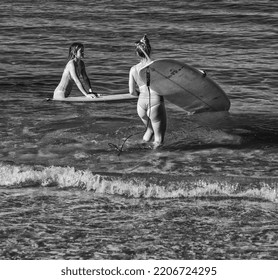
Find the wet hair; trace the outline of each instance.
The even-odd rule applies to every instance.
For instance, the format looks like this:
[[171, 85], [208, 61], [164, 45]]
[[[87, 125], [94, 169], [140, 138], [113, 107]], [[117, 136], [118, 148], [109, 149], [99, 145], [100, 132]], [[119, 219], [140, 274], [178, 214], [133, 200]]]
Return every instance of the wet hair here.
[[151, 52], [151, 46], [146, 34], [142, 37], [143, 38], [135, 43], [136, 48], [136, 52], [139, 56], [143, 58], [147, 58], [145, 54], [146, 52], [147, 56], [150, 56]]
[[83, 49], [84, 51], [84, 45], [82, 43], [76, 42], [74, 44], [73, 42], [69, 48], [69, 53], [68, 57], [69, 61], [70, 59], [74, 59], [79, 49]]

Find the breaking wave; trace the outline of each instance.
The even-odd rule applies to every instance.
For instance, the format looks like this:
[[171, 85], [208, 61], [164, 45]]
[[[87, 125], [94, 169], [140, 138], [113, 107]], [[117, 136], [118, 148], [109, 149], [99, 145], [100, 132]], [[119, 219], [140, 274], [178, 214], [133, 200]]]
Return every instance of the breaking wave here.
[[262, 199], [277, 202], [278, 200], [277, 192], [278, 188], [278, 180], [275, 178], [253, 178], [231, 177], [219, 178], [215, 177], [211, 178], [206, 177], [189, 177], [174, 175], [168, 175], [149, 173], [142, 174], [138, 173], [128, 173], [124, 174], [116, 173], [110, 173], [96, 174], [89, 170], [78, 170], [73, 167], [66, 167], [52, 166], [48, 167], [40, 166], [28, 166], [26, 165], [18, 166], [6, 164], [0, 164], [0, 187], [24, 188], [29, 187], [54, 187], [64, 189], [76, 188], [94, 192], [100, 194], [119, 195], [127, 197], [140, 198], [210, 198], [214, 197], [256, 199]]

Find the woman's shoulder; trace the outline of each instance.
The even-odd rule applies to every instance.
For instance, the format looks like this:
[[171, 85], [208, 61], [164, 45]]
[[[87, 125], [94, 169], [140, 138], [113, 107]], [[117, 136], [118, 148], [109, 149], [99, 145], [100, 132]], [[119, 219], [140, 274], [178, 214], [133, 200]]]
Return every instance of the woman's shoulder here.
[[133, 65], [132, 67], [131, 65], [130, 71], [134, 71], [136, 66], [137, 65]]
[[129, 73], [132, 75], [136, 74], [135, 73], [135, 65], [133, 65], [130, 69]]
[[85, 68], [85, 65], [83, 61], [81, 60], [78, 62], [74, 61], [76, 60], [70, 59], [72, 60], [69, 60], [66, 66], [66, 68], [71, 69], [75, 68], [75, 70], [78, 66], [78, 68], [80, 67], [81, 69]]
[[140, 64], [141, 65], [139, 62], [138, 64], [134, 65], [130, 68], [130, 71], [134, 73], [139, 72], [139, 71], [141, 68]]
[[66, 68], [71, 67], [75, 67], [74, 60], [73, 61], [72, 59], [68, 61], [66, 65]]

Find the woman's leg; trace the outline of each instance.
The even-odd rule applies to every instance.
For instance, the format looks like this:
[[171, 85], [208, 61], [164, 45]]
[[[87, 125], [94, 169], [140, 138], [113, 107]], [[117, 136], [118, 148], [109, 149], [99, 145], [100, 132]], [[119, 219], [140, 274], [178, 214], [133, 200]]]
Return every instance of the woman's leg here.
[[162, 103], [152, 106], [149, 110], [149, 112], [153, 130], [154, 132], [154, 144], [156, 145], [160, 145], [163, 143], [166, 130], [167, 122], [166, 110], [165, 107], [164, 102], [160, 102]]
[[[152, 126], [151, 121], [148, 116], [147, 114], [147, 110], [144, 109], [140, 106], [144, 104], [142, 104], [140, 105], [138, 101], [137, 107], [137, 111], [139, 116], [145, 125], [146, 126], [146, 130], [144, 136], [143, 135], [143, 140], [147, 142], [151, 141], [152, 137], [153, 137], [154, 133]], [[142, 106], [145, 107], [147, 106]]]

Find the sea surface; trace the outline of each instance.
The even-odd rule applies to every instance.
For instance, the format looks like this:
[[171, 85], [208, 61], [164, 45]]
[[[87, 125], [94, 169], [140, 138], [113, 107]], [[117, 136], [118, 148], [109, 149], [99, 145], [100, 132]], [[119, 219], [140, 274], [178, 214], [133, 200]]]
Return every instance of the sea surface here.
[[[174, 259], [278, 259], [278, 71], [278, 2], [274, 0], [161, 1], [155, 0], [143, 0], [55, 1], [7, 0], [1, 2], [0, 36], [1, 42], [0, 79], [0, 259]], [[190, 115], [170, 103], [166, 103], [168, 123], [165, 145], [156, 151], [140, 143], [145, 129], [136, 112], [136, 101], [113, 103], [67, 103], [48, 101], [59, 81], [66, 62], [70, 44], [77, 41], [84, 43], [86, 68], [94, 90], [102, 94], [117, 94], [128, 93], [128, 76], [130, 67], [138, 62], [134, 49], [134, 43], [147, 33], [153, 49], [153, 58], [172, 58], [203, 70], [224, 89], [231, 102], [230, 112], [206, 113]], [[81, 96], [75, 86], [71, 96]]]

